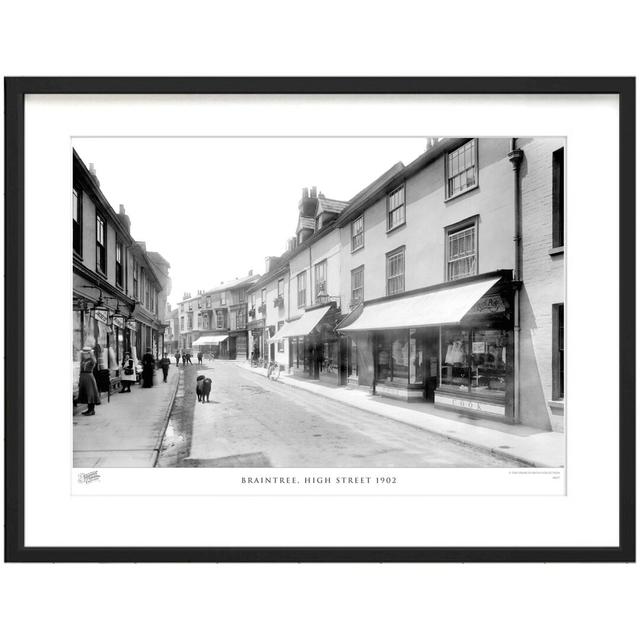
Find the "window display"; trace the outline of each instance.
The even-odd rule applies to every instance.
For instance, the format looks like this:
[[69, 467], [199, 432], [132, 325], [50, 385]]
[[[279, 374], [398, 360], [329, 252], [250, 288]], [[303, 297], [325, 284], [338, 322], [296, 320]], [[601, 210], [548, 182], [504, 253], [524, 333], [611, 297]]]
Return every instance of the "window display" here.
[[409, 338], [408, 331], [384, 334], [378, 338], [377, 349], [377, 357], [376, 378], [379, 382], [392, 381], [402, 381], [407, 382], [409, 377]]
[[503, 330], [485, 329], [462, 330], [464, 329], [442, 329], [442, 360], [440, 388], [466, 392], [475, 392], [504, 397], [506, 385], [507, 332]]
[[409, 379], [410, 384], [419, 384], [424, 382], [424, 346], [421, 341], [416, 341], [416, 333], [415, 329], [411, 329], [409, 342], [410, 346], [410, 359], [411, 365]]

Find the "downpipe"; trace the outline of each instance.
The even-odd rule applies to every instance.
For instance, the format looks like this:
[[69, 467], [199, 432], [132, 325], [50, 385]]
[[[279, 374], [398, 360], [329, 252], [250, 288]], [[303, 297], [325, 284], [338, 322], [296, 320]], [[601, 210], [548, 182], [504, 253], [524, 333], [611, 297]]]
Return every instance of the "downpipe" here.
[[514, 174], [514, 279], [515, 286], [514, 295], [514, 357], [513, 380], [514, 388], [513, 411], [513, 423], [520, 423], [520, 355], [521, 351], [520, 344], [521, 340], [520, 315], [520, 300], [522, 249], [522, 220], [521, 199], [520, 168], [524, 155], [523, 150], [516, 147], [516, 138], [511, 138], [508, 158], [511, 163]]

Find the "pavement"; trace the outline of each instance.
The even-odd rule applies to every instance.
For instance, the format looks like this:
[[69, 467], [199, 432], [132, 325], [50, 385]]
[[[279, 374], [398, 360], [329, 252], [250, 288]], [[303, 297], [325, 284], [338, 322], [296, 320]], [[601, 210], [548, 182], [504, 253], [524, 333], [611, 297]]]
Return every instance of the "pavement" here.
[[[536, 467], [561, 468], [565, 466], [565, 434], [522, 425], [515, 425], [467, 416], [459, 413], [437, 409], [432, 405], [424, 403], [416, 404], [375, 396], [366, 390], [349, 386], [333, 386], [323, 382], [301, 379], [292, 375], [281, 374], [277, 381], [268, 381], [272, 384], [282, 384], [318, 395], [385, 418], [410, 425], [465, 445], [524, 465]], [[266, 368], [251, 367], [249, 362], [235, 361], [236, 366], [266, 378]]]
[[[174, 366], [170, 366], [167, 384], [162, 382], [162, 371], [157, 370], [154, 377], [154, 386], [146, 389], [137, 384], [131, 386], [131, 393], [116, 393], [111, 395], [109, 403], [103, 393], [101, 405], [95, 405], [95, 416], [83, 416], [78, 410], [73, 418], [73, 438], [74, 468], [125, 467], [151, 467], [155, 466], [180, 377], [181, 376]], [[80, 411], [86, 410], [86, 406], [79, 406]]]

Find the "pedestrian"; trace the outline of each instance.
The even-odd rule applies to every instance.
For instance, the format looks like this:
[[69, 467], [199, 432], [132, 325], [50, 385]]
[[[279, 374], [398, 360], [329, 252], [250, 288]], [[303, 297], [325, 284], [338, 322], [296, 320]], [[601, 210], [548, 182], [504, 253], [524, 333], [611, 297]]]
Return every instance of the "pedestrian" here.
[[92, 349], [86, 345], [81, 352], [79, 385], [78, 402], [88, 404], [87, 411], [82, 412], [82, 415], [91, 416], [95, 415], [94, 408], [96, 404], [100, 404], [100, 396], [94, 374], [97, 361]]
[[186, 355], [188, 364], [190, 365], [192, 364], [191, 359], [191, 353], [189, 352], [188, 351]]
[[202, 364], [203, 356], [203, 354], [200, 350], [197, 355], [198, 363], [200, 365]]
[[153, 356], [151, 348], [148, 348], [142, 359], [143, 370], [142, 375], [143, 383], [142, 388], [151, 388], [153, 385], [153, 379], [155, 364], [155, 360]]
[[181, 355], [180, 357], [180, 351], [176, 351], [175, 355], [176, 363], [176, 367], [180, 366], [179, 365]]
[[168, 354], [164, 353], [162, 358], [159, 363], [163, 373], [163, 382], [166, 383], [170, 364], [170, 358], [166, 355]]
[[182, 361], [183, 367], [186, 366], [186, 353], [183, 352], [182, 355]]
[[122, 363], [120, 376], [122, 387], [120, 393], [131, 392], [131, 385], [136, 382], [136, 374], [134, 360], [128, 352], [124, 354]]

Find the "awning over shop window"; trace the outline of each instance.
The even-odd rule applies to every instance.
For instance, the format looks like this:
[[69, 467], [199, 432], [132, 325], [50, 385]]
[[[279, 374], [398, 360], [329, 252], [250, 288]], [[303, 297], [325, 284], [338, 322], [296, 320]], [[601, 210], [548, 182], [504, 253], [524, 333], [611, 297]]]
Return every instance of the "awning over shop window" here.
[[333, 306], [329, 305], [323, 307], [307, 311], [299, 318], [290, 322], [286, 322], [274, 336], [268, 342], [276, 342], [289, 337], [296, 337], [309, 335]]
[[485, 295], [500, 279], [494, 276], [490, 278], [422, 293], [364, 305], [359, 316], [350, 324], [344, 323], [338, 329], [345, 332], [373, 330], [398, 329], [459, 323], [481, 297]]
[[224, 335], [217, 336], [204, 336], [199, 338], [191, 344], [193, 346], [200, 346], [217, 345], [227, 340], [228, 336]]

